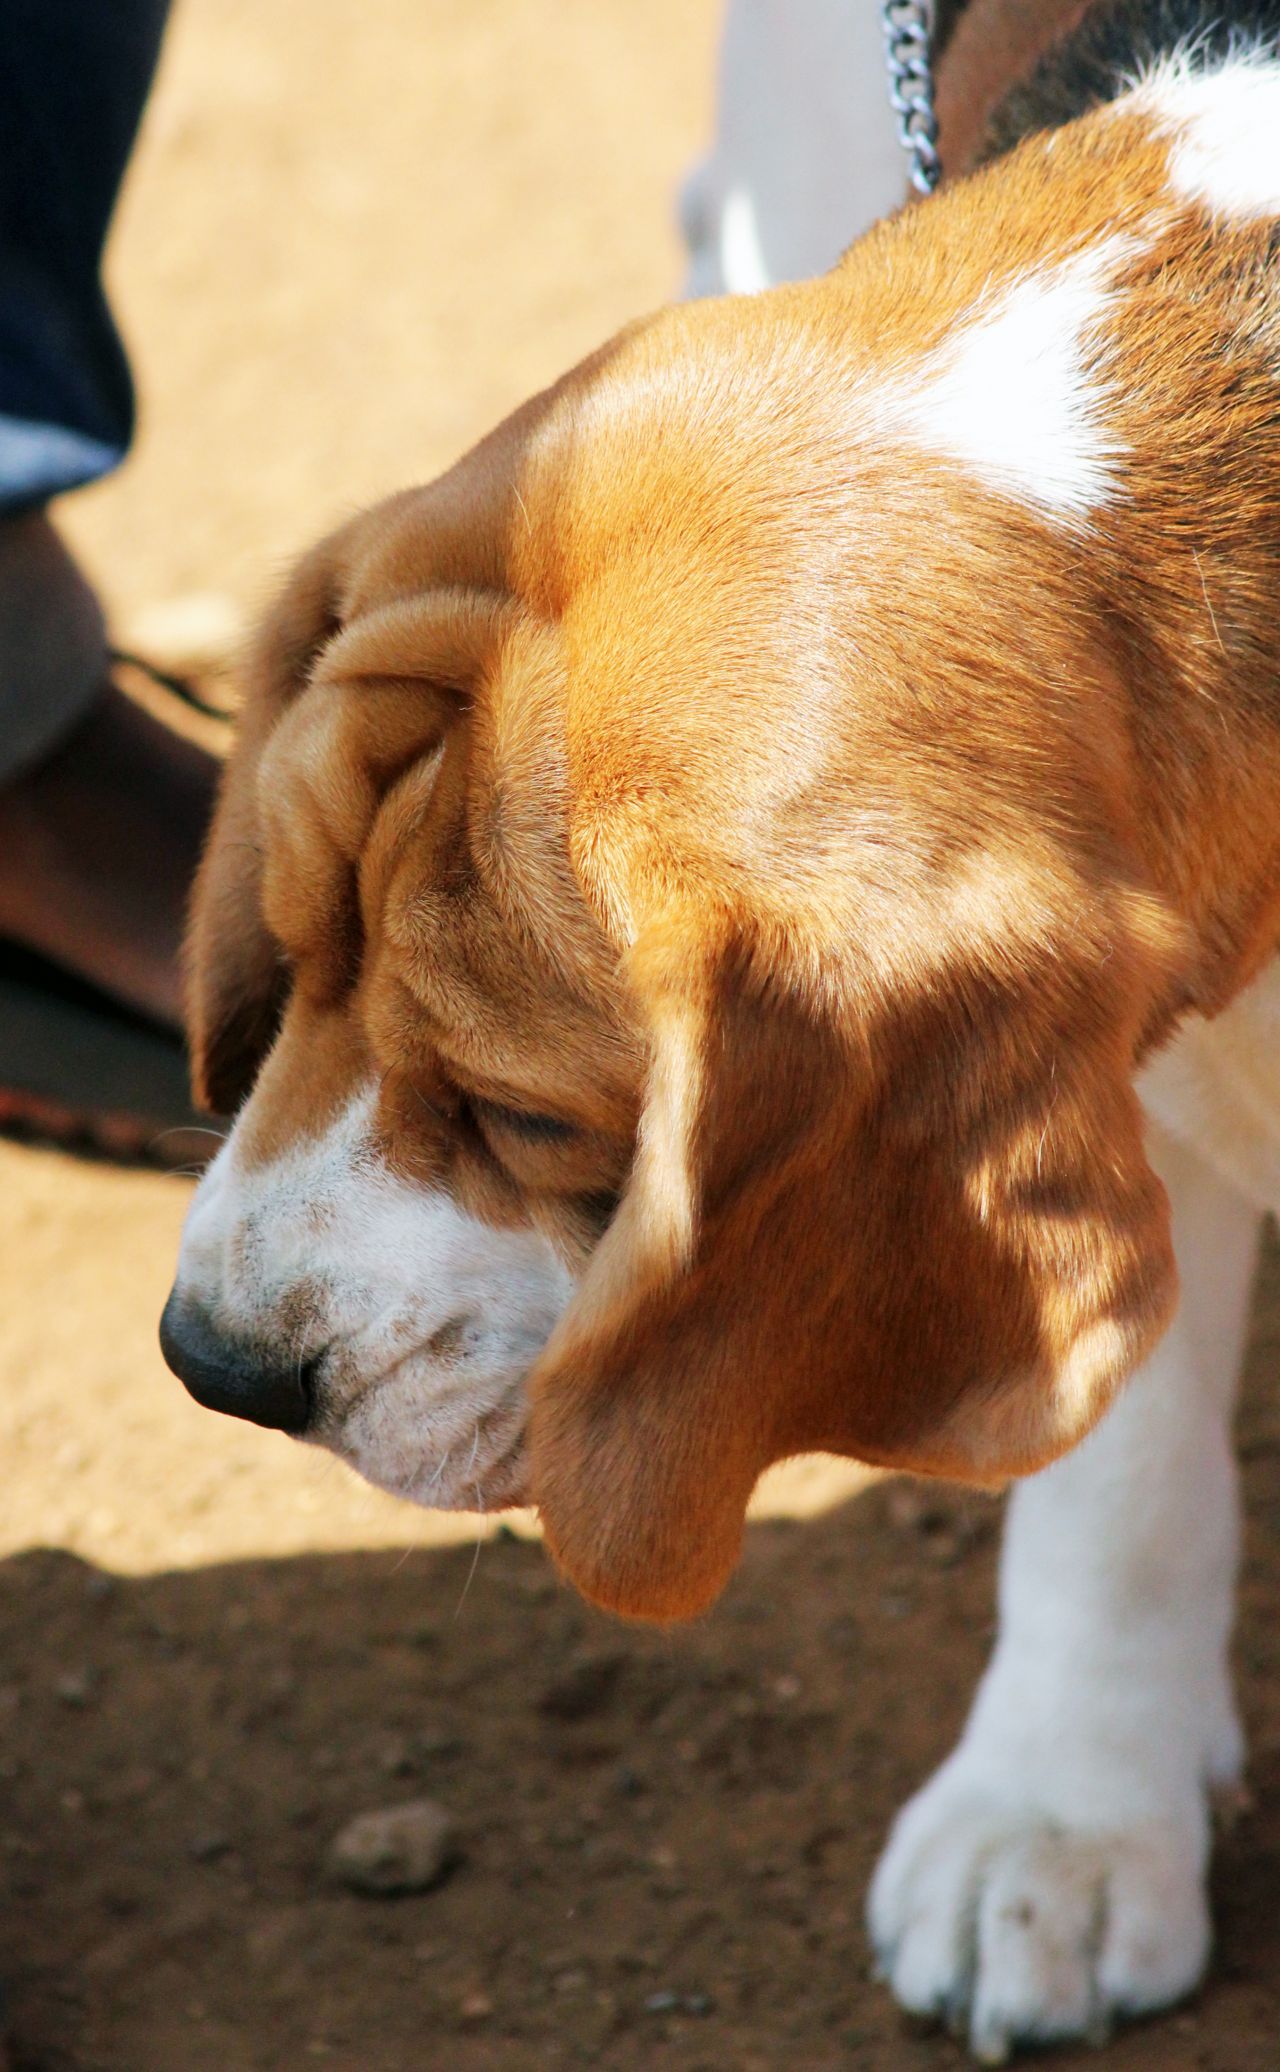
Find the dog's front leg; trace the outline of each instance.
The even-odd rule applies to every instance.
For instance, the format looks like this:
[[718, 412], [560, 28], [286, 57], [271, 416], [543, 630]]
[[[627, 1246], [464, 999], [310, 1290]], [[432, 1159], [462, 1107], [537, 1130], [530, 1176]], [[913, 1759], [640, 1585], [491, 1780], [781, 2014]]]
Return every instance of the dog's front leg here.
[[1227, 1663], [1237, 1551], [1237, 1492], [1230, 1423], [1258, 1234], [1258, 1216], [1192, 1155], [1157, 1136], [1151, 1150], [1171, 1197], [1184, 1296], [1172, 1329], [1094, 1434], [1069, 1457], [1018, 1487], [1010, 1504], [1002, 1558], [999, 1638], [957, 1749], [898, 1817], [874, 1878], [869, 1905], [870, 1932], [893, 1991], [906, 2007], [966, 2024], [977, 2056], [997, 2061], [1015, 2041], [1099, 2033], [1115, 2015], [1164, 2006], [1197, 1983], [1210, 1945], [1205, 1890], [1212, 1788], [1235, 1780], [1243, 1754]]

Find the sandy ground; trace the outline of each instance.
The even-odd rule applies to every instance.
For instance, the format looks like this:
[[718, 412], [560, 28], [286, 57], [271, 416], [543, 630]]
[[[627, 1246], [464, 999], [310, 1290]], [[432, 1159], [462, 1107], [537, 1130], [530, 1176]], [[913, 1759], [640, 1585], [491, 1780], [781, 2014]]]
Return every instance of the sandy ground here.
[[[927, 2072], [962, 2062], [951, 2041], [904, 2025], [867, 1974], [860, 1895], [890, 1812], [952, 1735], [989, 1634], [994, 1511], [965, 1499], [911, 1512], [840, 1464], [806, 1464], [779, 1478], [726, 1604], [690, 1634], [654, 1637], [608, 1627], [557, 1587], [536, 1546], [400, 1508], [288, 1442], [199, 1413], [165, 1373], [153, 1343], [190, 1182], [0, 1144], [0, 1893], [0, 1944], [25, 2072], [284, 2072], [315, 2060], [351, 2072], [583, 2065]], [[187, 0], [179, 9], [111, 253], [111, 274], [144, 394], [143, 436], [125, 473], [66, 508], [66, 527], [108, 597], [120, 636], [173, 657], [241, 626], [288, 557], [349, 507], [442, 466], [505, 409], [679, 281], [671, 196], [707, 131], [718, 9], [713, 0], [364, 0]], [[1247, 1454], [1254, 1516], [1243, 1640], [1260, 1805], [1226, 1843], [1218, 1870], [1222, 1956], [1197, 2002], [1115, 2045], [1115, 2072], [1275, 2072], [1280, 2062], [1280, 1688], [1272, 1604], [1280, 1565], [1280, 1417], [1265, 1390], [1280, 1363], [1280, 1299], [1275, 1263], [1256, 1316]], [[458, 1819], [462, 1860], [438, 1891], [392, 1904], [356, 1899], [324, 1882], [324, 1846], [349, 1814], [428, 1791]]]

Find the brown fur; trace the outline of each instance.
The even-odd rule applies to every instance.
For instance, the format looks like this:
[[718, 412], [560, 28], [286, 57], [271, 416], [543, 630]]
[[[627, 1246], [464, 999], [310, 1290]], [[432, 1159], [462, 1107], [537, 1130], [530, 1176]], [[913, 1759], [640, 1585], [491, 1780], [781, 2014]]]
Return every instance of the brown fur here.
[[1027, 75], [1042, 55], [1076, 26], [1087, 11], [1092, 0], [968, 0], [939, 61], [936, 100], [940, 152], [945, 172], [952, 177], [968, 169], [980, 155], [990, 118], [1010, 88]]
[[[489, 1218], [537, 1221], [587, 1265], [579, 1296], [530, 1379], [531, 1488], [556, 1556], [586, 1594], [622, 1610], [670, 1618], [704, 1606], [732, 1568], [749, 1490], [768, 1462], [809, 1447], [987, 1482], [1036, 1468], [1078, 1440], [1164, 1326], [1175, 1291], [1165, 1199], [1144, 1158], [1133, 1068], [1190, 1007], [1213, 1013], [1249, 978], [1280, 932], [1280, 664], [1273, 603], [1280, 552], [1280, 441], [1272, 401], [1276, 299], [1265, 226], [1214, 233], [1197, 211], [1172, 209], [1162, 140], [1108, 112], [1021, 151], [868, 236], [827, 279], [741, 301], [690, 305], [639, 324], [516, 415], [440, 481], [360, 519], [310, 557], [266, 629], [195, 908], [191, 1020], [199, 1085], [215, 1103], [244, 1093], [265, 1047], [282, 971], [291, 973], [282, 1028], [248, 1111], [248, 1156], [270, 1156], [375, 1071], [387, 1155]], [[1144, 237], [1102, 352], [1126, 459], [1123, 496], [1088, 529], [1053, 524], [876, 428], [875, 384], [909, 373], [984, 296], [1127, 226]], [[573, 1125], [564, 1139], [521, 1137], [501, 1116], [518, 1107]]]

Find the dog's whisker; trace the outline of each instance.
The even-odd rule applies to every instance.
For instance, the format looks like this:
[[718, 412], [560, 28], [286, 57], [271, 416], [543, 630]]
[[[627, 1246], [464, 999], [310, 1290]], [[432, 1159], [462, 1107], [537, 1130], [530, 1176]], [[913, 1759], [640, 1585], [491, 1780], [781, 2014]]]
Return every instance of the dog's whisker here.
[[[453, 1614], [453, 1623], [457, 1621], [460, 1616], [477, 1569], [482, 1546], [486, 1537], [485, 1524], [482, 1516], [480, 1522], [472, 1558], [459, 1600]], [[478, 1483], [471, 1483], [471, 1487], [475, 1495], [477, 1511], [481, 1510], [482, 1500]]]

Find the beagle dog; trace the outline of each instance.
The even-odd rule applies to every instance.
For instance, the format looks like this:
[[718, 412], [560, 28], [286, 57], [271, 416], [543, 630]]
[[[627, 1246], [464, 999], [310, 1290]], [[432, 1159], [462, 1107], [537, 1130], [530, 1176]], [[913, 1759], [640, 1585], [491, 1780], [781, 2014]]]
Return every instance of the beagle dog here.
[[424, 1505], [538, 1504], [553, 1558], [587, 1597], [627, 1615], [674, 1620], [708, 1606], [735, 1564], [749, 1492], [768, 1463], [806, 1449], [990, 1485], [1017, 1477], [1002, 1560], [1000, 1637], [958, 1749], [899, 1817], [871, 1890], [870, 1930], [890, 1985], [907, 2008], [964, 2018], [980, 2057], [1171, 2002], [1203, 1973], [1211, 1792], [1238, 1777], [1243, 1749], [1226, 1665], [1238, 1525], [1229, 1420], [1261, 1210], [1280, 1201], [1280, 270], [1280, 6], [1124, 0], [1094, 8], [996, 112], [982, 165], [873, 229], [823, 278], [673, 308], [634, 325], [510, 418], [442, 478], [350, 522], [306, 557], [264, 626], [195, 902], [190, 951], [191, 1036], [200, 1098], [238, 1119], [193, 1199], [162, 1336], [169, 1361], [199, 1400], [331, 1448], [373, 1481]]

